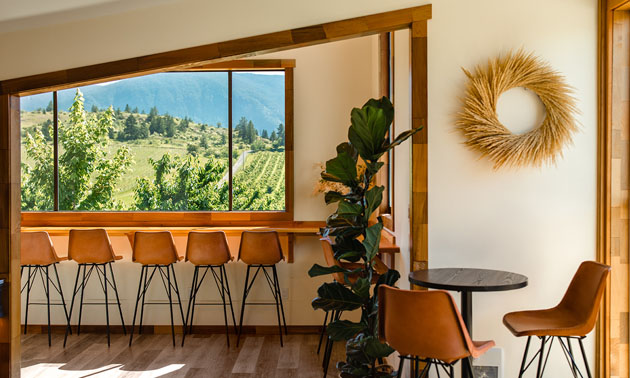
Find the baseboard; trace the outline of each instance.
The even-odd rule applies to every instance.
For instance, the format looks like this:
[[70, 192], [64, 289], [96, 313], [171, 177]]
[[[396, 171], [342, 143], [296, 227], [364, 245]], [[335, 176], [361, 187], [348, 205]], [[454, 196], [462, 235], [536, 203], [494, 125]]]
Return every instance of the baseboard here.
[[[265, 326], [243, 326], [243, 334], [265, 335], [278, 334], [278, 326], [263, 325]], [[292, 334], [320, 334], [322, 327], [321, 325], [308, 325], [294, 326], [288, 325], [288, 332]], [[211, 325], [200, 325], [198, 326], [193, 326], [193, 334], [225, 334], [225, 326]], [[143, 325], [143, 333], [148, 334], [171, 334], [171, 325]], [[106, 333], [108, 328], [104, 325], [81, 325], [81, 331], [87, 333]], [[27, 334], [47, 334], [48, 330], [48, 325], [31, 325], [29, 324], [27, 328]], [[60, 334], [64, 334], [66, 330], [66, 325], [51, 325], [51, 333]], [[123, 333], [123, 327], [119, 325], [110, 325], [110, 333]], [[181, 325], [175, 325], [175, 332], [179, 334], [183, 333]], [[236, 334], [235, 326], [228, 327], [230, 333]], [[76, 333], [77, 327], [73, 324], [72, 329], [73, 333]], [[131, 326], [126, 325], [127, 332], [131, 332]], [[138, 333], [138, 326], [135, 326], [135, 332]], [[24, 332], [24, 325], [21, 325], [22, 333]]]

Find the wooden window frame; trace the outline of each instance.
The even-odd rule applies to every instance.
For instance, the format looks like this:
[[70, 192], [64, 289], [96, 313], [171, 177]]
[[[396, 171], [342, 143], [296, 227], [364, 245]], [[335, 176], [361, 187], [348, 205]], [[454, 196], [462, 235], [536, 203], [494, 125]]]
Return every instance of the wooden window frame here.
[[[196, 67], [171, 70], [168, 72], [227, 72], [230, 84], [232, 72], [273, 71], [280, 71], [284, 72], [285, 105], [285, 209], [269, 211], [232, 210], [232, 170], [229, 171], [229, 195], [230, 209], [225, 211], [83, 211], [59, 211], [57, 199], [55, 202], [55, 211], [23, 211], [21, 217], [22, 225], [26, 227], [81, 226], [161, 226], [165, 224], [172, 226], [214, 226], [228, 223], [234, 225], [252, 225], [258, 222], [281, 221], [293, 221], [293, 180], [294, 176], [293, 165], [293, 105], [294, 101], [293, 94], [295, 59], [259, 59], [257, 60], [239, 60], [203, 65]], [[232, 103], [231, 85], [228, 85], [229, 131], [229, 166], [232, 167], [232, 119], [231, 115]], [[55, 119], [55, 137], [57, 134], [57, 103], [56, 98], [57, 90], [53, 91]], [[54, 195], [58, 197], [57, 181], [56, 180]], [[57, 171], [57, 165], [53, 168]]]

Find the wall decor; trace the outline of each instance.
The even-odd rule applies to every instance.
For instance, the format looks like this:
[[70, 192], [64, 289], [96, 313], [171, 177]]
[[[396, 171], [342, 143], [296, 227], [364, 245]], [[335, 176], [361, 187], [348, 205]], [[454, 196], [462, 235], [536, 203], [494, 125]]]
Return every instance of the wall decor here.
[[[564, 82], [564, 77], [536, 55], [520, 50], [489, 60], [487, 66], [478, 65], [472, 73], [463, 69], [469, 80], [462, 110], [459, 114], [456, 124], [466, 138], [465, 144], [478, 151], [493, 162], [495, 170], [504, 167], [541, 166], [545, 164], [555, 164], [557, 158], [562, 156], [562, 148], [572, 142], [572, 134], [578, 130], [575, 116], [578, 112], [572, 88]], [[532, 91], [538, 96], [545, 107], [546, 115], [542, 123], [534, 129], [522, 134], [514, 134], [499, 121], [496, 110], [498, 100], [501, 94], [514, 87], [523, 87]]]

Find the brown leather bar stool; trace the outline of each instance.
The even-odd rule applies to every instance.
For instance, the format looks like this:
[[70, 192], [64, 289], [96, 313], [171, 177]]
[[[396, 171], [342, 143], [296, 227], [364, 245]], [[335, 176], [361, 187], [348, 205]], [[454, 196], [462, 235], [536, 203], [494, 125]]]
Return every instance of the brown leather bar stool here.
[[[482, 355], [494, 345], [494, 341], [472, 341], [457, 307], [452, 297], [448, 292], [440, 290], [432, 291], [417, 291], [403, 290], [380, 284], [378, 288], [379, 308], [379, 339], [386, 342], [400, 354], [400, 362], [397, 376], [401, 377], [405, 358], [415, 361], [415, 377], [428, 377], [432, 366], [439, 373], [441, 368], [449, 377], [454, 378], [454, 364], [465, 358], [476, 358]], [[418, 371], [419, 361], [426, 364], [422, 371]], [[418, 322], [418, 316], [422, 316], [422, 320]], [[470, 375], [474, 376], [471, 368]]]
[[[363, 264], [340, 261], [334, 257], [334, 251], [332, 247], [332, 241], [327, 237], [320, 238], [325, 259], [328, 266], [337, 266], [350, 270], [359, 268], [363, 268]], [[329, 312], [326, 310], [324, 321], [320, 335], [317, 352], [319, 355], [326, 328], [329, 323], [340, 319], [343, 311], [333, 311], [329, 320]], [[332, 353], [333, 341], [327, 337], [324, 356], [322, 364], [324, 375], [326, 377]], [[351, 285], [360, 277], [356, 274], [348, 274], [346, 280], [346, 275], [339, 272], [332, 274], [334, 280], [343, 285]], [[372, 278], [372, 284], [376, 284], [380, 275], [385, 274], [389, 268], [376, 256], [374, 262], [376, 273]]]
[[[186, 318], [186, 323], [188, 326], [188, 333], [192, 333], [192, 328], [194, 316], [194, 310], [196, 305], [223, 305], [224, 318], [227, 342], [228, 347], [230, 346], [226, 298], [229, 303], [233, 324], [236, 328], [236, 323], [233, 308], [230, 290], [225, 267], [226, 263], [233, 261], [233, 257], [230, 252], [227, 241], [226, 235], [223, 231], [211, 232], [199, 232], [193, 231], [188, 234], [186, 257], [186, 261], [190, 261], [195, 267], [191, 288], [190, 296]], [[222, 300], [222, 303], [196, 303], [197, 295], [203, 283], [204, 279], [210, 270], [213, 278]], [[186, 329], [181, 342], [183, 347], [186, 334]], [[203, 273], [200, 279], [201, 270]]]
[[[572, 338], [578, 340], [587, 376], [592, 377], [582, 341], [594, 328], [600, 306], [601, 300], [611, 268], [610, 266], [587, 260], [580, 265], [560, 303], [555, 307], [550, 309], [512, 312], [505, 315], [503, 319], [504, 325], [517, 337], [527, 336], [527, 341], [518, 377], [520, 378], [538, 356], [537, 373], [536, 378], [543, 377], [545, 365], [555, 338], [560, 344], [574, 376], [583, 376], [577, 365], [571, 343]], [[528, 363], [527, 356], [532, 336], [538, 337], [541, 341], [540, 349]], [[545, 358], [545, 346], [549, 342], [547, 350]]]
[[[25, 268], [28, 268], [28, 273], [27, 282], [22, 286], [21, 293], [27, 289], [24, 330], [24, 334], [27, 334], [29, 305], [47, 305], [48, 333], [48, 343], [51, 347], [50, 292], [50, 284], [58, 292], [61, 298], [61, 303], [52, 305], [61, 305], [63, 306], [67, 327], [69, 327], [69, 317], [66, 306], [62, 288], [60, 282], [56, 266], [60, 261], [67, 260], [67, 257], [58, 257], [48, 233], [44, 231], [38, 232], [21, 232], [21, 277]], [[30, 303], [30, 294], [31, 290], [34, 285], [38, 275], [44, 285], [44, 291], [46, 298], [46, 303]], [[49, 266], [52, 266], [55, 274], [56, 284], [51, 278], [49, 272]]]
[[134, 233], [133, 252], [132, 261], [142, 264], [141, 274], [139, 282], [138, 289], [129, 343], [130, 347], [132, 343], [138, 305], [142, 298], [141, 311], [139, 325], [139, 334], [142, 334], [142, 324], [144, 308], [145, 304], [164, 304], [159, 302], [149, 303], [145, 302], [146, 293], [149, 288], [155, 273], [158, 272], [169, 301], [173, 346], [175, 346], [175, 333], [173, 311], [173, 305], [172, 290], [176, 295], [184, 331], [186, 327], [180, 296], [173, 264], [183, 259], [177, 253], [172, 235], [170, 231], [149, 232], [141, 232], [139, 231]]
[[[275, 303], [249, 303], [252, 305], [275, 305], [276, 309], [280, 338], [280, 343], [283, 347], [282, 330], [282, 324], [280, 318], [281, 312], [284, 325], [285, 334], [288, 334], [282, 299], [281, 292], [276, 269], [276, 264], [284, 259], [280, 243], [277, 232], [273, 231], [243, 231], [241, 239], [238, 259], [247, 264], [247, 269], [240, 315], [239, 330], [237, 338], [237, 347], [242, 333], [242, 328], [244, 312], [247, 297], [256, 278], [261, 270], [262, 271], [274, 297]], [[256, 269], [251, 281], [249, 281], [251, 267]], [[266, 270], [271, 269], [271, 274]]]
[[[78, 230], [74, 229], [69, 231], [68, 260], [74, 260], [78, 263], [78, 267], [71, 304], [70, 317], [72, 316], [75, 298], [79, 290], [81, 291], [77, 335], [80, 334], [81, 321], [83, 305], [96, 305], [100, 304], [105, 305], [108, 347], [110, 344], [109, 305], [111, 304], [108, 299], [108, 285], [114, 290], [123, 330], [126, 335], [126, 331], [115, 278], [112, 266], [113, 262], [122, 259], [122, 256], [116, 256], [114, 252], [108, 235], [105, 229]], [[84, 295], [85, 287], [95, 271], [104, 293], [105, 302], [99, 303], [84, 303]], [[68, 326], [64, 339], [64, 348], [70, 328]], [[108, 278], [107, 270], [108, 266], [111, 274]], [[81, 282], [79, 285], [79, 278], [83, 269]]]

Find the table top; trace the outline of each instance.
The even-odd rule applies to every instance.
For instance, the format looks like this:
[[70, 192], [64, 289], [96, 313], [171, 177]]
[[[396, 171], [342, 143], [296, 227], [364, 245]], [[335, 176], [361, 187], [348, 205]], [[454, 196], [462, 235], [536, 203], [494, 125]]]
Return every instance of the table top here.
[[494, 270], [467, 268], [439, 268], [414, 271], [409, 274], [409, 281], [413, 284], [424, 287], [454, 291], [502, 291], [513, 290], [525, 287], [528, 283], [528, 278], [523, 275], [510, 272]]

